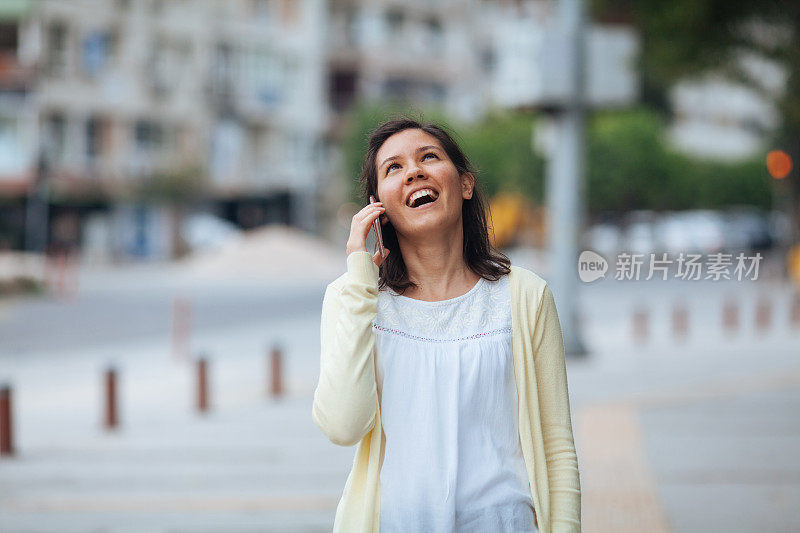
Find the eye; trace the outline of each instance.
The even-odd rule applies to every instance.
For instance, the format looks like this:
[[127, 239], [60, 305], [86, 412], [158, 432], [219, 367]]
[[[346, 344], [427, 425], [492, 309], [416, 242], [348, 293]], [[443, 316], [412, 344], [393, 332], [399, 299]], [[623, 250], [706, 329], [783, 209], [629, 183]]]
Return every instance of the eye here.
[[[424, 161], [428, 156], [432, 156], [437, 159], [439, 159], [437, 155], [436, 154], [432, 152], [428, 152], [423, 156], [422, 160]], [[389, 173], [395, 165], [399, 165], [397, 163], [393, 163], [386, 168], [386, 172]]]

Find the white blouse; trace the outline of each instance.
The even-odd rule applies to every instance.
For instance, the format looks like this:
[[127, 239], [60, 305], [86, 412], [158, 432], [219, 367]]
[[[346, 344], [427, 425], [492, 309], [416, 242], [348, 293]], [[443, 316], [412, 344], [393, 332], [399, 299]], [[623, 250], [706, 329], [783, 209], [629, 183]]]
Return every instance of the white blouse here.
[[377, 316], [373, 324], [376, 344], [377, 384], [385, 442], [384, 459], [380, 474], [380, 528], [382, 533], [403, 532], [536, 532], [530, 488], [519, 439], [517, 395], [512, 358], [510, 298], [508, 275], [494, 282], [481, 278], [471, 290], [459, 297], [437, 302], [427, 302], [402, 296], [387, 288], [379, 292]]

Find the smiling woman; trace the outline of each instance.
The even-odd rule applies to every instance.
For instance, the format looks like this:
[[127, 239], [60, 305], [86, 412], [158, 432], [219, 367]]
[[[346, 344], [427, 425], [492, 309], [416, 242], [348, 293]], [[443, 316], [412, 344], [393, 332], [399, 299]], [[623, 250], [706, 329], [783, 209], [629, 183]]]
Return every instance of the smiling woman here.
[[[533, 272], [510, 264], [509, 258], [491, 247], [487, 230], [486, 205], [470, 163], [450, 135], [439, 126], [404, 118], [384, 123], [371, 134], [360, 181], [364, 198], [378, 198], [354, 215], [347, 247], [347, 272], [327, 286], [322, 307], [320, 375], [312, 410], [313, 420], [334, 444], [359, 446], [334, 519], [334, 532], [435, 532], [492, 531], [497, 533], [580, 531], [580, 485], [572, 431], [562, 335], [553, 297], [545, 281]], [[366, 236], [379, 217], [387, 256], [366, 252]]]
[[[385, 123], [371, 134], [359, 184], [365, 199], [372, 195], [386, 208], [381, 218], [385, 248], [402, 251], [390, 256], [380, 266], [380, 288], [388, 287], [402, 294], [424, 300], [439, 300], [464, 292], [481, 277], [495, 281], [508, 272], [510, 262], [506, 256], [491, 247], [487, 226], [487, 203], [469, 160], [451, 136], [442, 127], [403, 118]], [[436, 256], [439, 260], [433, 269], [423, 267], [420, 256]]]

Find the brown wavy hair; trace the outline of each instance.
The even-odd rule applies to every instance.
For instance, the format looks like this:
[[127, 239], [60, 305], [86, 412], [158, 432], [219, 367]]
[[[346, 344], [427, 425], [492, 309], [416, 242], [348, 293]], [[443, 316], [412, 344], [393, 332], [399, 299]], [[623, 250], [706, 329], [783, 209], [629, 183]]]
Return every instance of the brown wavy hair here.
[[[368, 202], [369, 196], [374, 196], [378, 202], [376, 157], [379, 149], [390, 136], [408, 129], [419, 129], [435, 137], [454, 164], [460, 175], [470, 172], [476, 177], [472, 198], [463, 200], [462, 209], [463, 243], [463, 259], [472, 272], [488, 280], [493, 281], [510, 272], [510, 259], [492, 246], [489, 237], [487, 223], [488, 206], [482, 186], [478, 180], [476, 171], [459, 146], [443, 126], [432, 123], [423, 123], [405, 116], [384, 122], [369, 134], [367, 151], [364, 158], [359, 183], [364, 203]], [[384, 245], [393, 251], [383, 262], [379, 269], [379, 290], [387, 286], [402, 295], [408, 287], [417, 287], [410, 279], [400, 250], [396, 232], [390, 221], [381, 227]]]

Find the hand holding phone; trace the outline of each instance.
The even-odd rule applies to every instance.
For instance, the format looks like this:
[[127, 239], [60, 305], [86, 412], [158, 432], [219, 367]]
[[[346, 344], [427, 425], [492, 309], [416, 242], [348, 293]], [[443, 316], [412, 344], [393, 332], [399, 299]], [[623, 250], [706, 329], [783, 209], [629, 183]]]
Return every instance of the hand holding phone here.
[[[373, 221], [373, 227], [375, 231], [376, 235], [376, 246], [375, 253], [380, 249], [381, 258], [385, 259], [386, 255], [383, 243], [381, 230], [380, 215]], [[375, 202], [374, 198], [371, 194], [369, 198], [371, 204]]]

